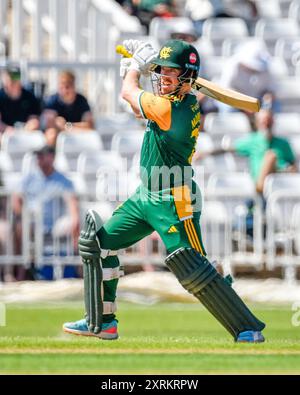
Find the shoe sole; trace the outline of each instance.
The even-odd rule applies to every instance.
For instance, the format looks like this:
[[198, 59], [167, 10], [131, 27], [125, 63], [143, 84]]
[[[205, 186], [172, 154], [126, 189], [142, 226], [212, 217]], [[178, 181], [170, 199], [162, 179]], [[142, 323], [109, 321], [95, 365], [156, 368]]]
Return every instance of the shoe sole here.
[[93, 334], [89, 332], [85, 332], [77, 330], [68, 329], [64, 327], [63, 326], [63, 330], [65, 333], [72, 334], [79, 336], [94, 337], [96, 337], [103, 340], [114, 340], [118, 339], [118, 333], [109, 333], [101, 332], [98, 334]]
[[261, 343], [265, 342], [265, 340], [253, 341], [247, 341], [244, 340], [240, 341], [236, 341], [236, 343], [247, 343], [252, 344]]

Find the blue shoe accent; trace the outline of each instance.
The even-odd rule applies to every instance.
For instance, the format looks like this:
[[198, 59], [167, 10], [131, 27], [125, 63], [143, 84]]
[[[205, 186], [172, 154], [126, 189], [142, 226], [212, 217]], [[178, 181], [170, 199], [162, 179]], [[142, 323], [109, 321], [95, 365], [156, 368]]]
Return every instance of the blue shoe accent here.
[[101, 332], [98, 334], [91, 333], [88, 329], [86, 319], [82, 319], [75, 322], [71, 322], [63, 324], [63, 331], [67, 333], [84, 336], [90, 336], [97, 337], [103, 339], [109, 340], [113, 340], [118, 338], [117, 325], [117, 320], [113, 320], [112, 322], [108, 323], [103, 323]]
[[237, 339], [236, 342], [245, 343], [261, 343], [265, 341], [265, 339], [261, 332], [259, 331], [244, 331], [239, 334]]

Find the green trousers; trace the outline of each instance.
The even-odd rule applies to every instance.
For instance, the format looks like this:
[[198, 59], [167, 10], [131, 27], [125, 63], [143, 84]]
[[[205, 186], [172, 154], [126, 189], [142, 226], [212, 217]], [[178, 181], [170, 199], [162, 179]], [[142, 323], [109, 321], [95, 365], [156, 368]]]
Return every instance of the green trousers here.
[[[169, 254], [181, 247], [191, 247], [198, 251], [203, 255], [207, 255], [202, 243], [200, 226], [201, 202], [201, 195], [199, 189], [195, 183], [191, 183], [191, 187], [187, 185], [157, 192], [151, 192], [143, 186], [139, 187], [133, 196], [132, 196], [115, 210], [112, 216], [97, 233], [100, 243], [102, 249], [115, 251], [121, 249], [127, 248], [155, 231], [159, 234]], [[103, 282], [104, 296], [104, 301], [111, 302], [115, 302], [118, 279]], [[120, 265], [117, 255], [102, 259], [102, 264], [103, 268], [115, 268]], [[109, 322], [115, 318], [114, 314], [109, 314], [104, 316], [104, 322]]]

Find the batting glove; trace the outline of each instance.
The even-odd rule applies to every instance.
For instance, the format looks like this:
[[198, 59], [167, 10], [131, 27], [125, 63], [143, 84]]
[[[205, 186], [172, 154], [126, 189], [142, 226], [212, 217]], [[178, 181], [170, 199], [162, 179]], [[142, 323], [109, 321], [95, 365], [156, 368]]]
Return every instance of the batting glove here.
[[128, 52], [132, 55], [133, 55], [135, 51], [145, 42], [138, 40], [128, 39], [130, 40], [124, 40], [122, 44]]
[[122, 58], [120, 62], [120, 77], [125, 78], [126, 75], [128, 71], [132, 61], [132, 58]]

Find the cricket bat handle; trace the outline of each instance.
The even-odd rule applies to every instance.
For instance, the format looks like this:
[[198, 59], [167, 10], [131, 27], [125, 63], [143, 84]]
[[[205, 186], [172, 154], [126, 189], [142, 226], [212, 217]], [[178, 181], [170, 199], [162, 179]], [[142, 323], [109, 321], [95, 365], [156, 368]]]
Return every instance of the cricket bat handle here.
[[116, 48], [116, 53], [121, 55], [126, 58], [131, 58], [133, 55], [126, 50], [125, 46], [121, 45], [117, 45]]

